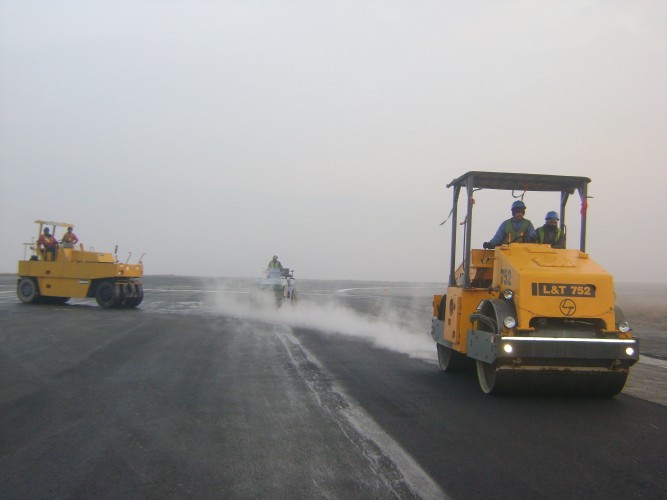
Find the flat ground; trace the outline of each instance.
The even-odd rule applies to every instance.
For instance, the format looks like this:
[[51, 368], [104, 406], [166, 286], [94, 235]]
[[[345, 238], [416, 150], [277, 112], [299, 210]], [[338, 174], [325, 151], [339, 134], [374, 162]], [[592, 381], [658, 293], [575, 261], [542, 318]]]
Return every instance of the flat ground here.
[[635, 308], [637, 292], [630, 293], [624, 307], [648, 355], [634, 367], [625, 391], [616, 398], [492, 397], [482, 394], [472, 373], [446, 374], [439, 371], [429, 333], [431, 295], [439, 285], [382, 283], [300, 281], [298, 305], [277, 309], [248, 300], [249, 281], [147, 276], [145, 300], [137, 310], [104, 310], [90, 300], [74, 300], [63, 306], [22, 305], [15, 297], [15, 276], [0, 276], [0, 481], [4, 498], [235, 498], [262, 497], [285, 498], [665, 498], [667, 462], [667, 353], [662, 316]]

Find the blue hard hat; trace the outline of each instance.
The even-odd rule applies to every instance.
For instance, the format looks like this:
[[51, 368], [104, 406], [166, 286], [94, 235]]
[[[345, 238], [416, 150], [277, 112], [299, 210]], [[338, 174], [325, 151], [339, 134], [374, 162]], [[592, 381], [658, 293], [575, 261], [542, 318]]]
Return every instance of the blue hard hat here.
[[526, 206], [523, 201], [519, 200], [518, 200], [514, 202], [511, 207], [512, 211], [516, 210], [517, 209], [521, 209], [525, 210], [526, 208]]
[[545, 219], [545, 220], [552, 219], [559, 220], [558, 213], [554, 211], [550, 211], [546, 214]]

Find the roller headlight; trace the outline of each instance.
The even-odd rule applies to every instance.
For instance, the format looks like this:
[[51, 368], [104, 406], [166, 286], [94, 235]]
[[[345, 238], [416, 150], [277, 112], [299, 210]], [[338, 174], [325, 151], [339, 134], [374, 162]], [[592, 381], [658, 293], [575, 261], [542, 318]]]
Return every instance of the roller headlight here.
[[510, 316], [508, 316], [504, 318], [503, 323], [505, 327], [505, 328], [510, 329], [514, 328], [516, 325], [516, 319]]
[[635, 352], [634, 348], [630, 347], [627, 347], [625, 351], [628, 356], [633, 356]]
[[505, 344], [503, 347], [503, 349], [505, 352], [509, 354], [512, 353], [513, 350], [512, 345], [508, 344]]
[[507, 300], [511, 300], [513, 298], [514, 294], [514, 292], [510, 289], [504, 289], [501, 294], [503, 298]]
[[630, 331], [630, 326], [628, 322], [626, 321], [619, 321], [617, 325], [619, 331], [623, 333], [628, 333], [626, 332]]

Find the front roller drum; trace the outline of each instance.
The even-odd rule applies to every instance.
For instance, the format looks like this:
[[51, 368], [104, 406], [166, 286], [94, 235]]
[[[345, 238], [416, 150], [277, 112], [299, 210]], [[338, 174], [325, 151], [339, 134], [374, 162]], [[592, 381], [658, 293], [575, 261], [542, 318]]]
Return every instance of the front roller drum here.
[[[487, 394], [553, 394], [595, 396], [614, 396], [623, 389], [629, 372], [628, 365], [614, 366], [612, 358], [607, 365], [590, 366], [585, 364], [581, 366], [561, 366], [557, 363], [549, 365], [547, 360], [543, 360], [544, 365], [536, 361], [529, 363], [524, 362], [520, 365], [514, 365], [512, 361], [505, 358], [498, 358], [493, 355], [494, 361], [490, 363], [482, 361], [483, 357], [477, 357], [476, 362], [478, 381], [483, 392]], [[507, 314], [516, 318], [516, 312], [513, 307], [502, 301], [487, 301], [482, 304], [479, 313], [474, 315], [480, 331], [500, 336], [504, 318]], [[478, 354], [489, 354], [482, 349]], [[469, 336], [467, 340], [475, 339]]]
[[586, 370], [569, 370], [545, 369], [523, 370], [499, 367], [497, 361], [492, 364], [477, 360], [477, 374], [480, 387], [485, 394], [526, 394], [549, 395], [565, 395], [611, 397], [620, 393], [626, 382], [628, 374], [628, 369], [590, 371]]

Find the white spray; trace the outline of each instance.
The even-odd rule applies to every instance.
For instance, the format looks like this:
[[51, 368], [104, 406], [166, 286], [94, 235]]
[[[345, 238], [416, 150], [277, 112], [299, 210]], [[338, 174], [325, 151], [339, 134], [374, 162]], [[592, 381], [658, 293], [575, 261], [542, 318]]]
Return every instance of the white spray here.
[[246, 294], [231, 294], [221, 293], [211, 297], [214, 310], [223, 314], [239, 318], [275, 323], [294, 328], [312, 328], [331, 335], [343, 335], [365, 339], [378, 347], [406, 354], [412, 357], [431, 361], [435, 360], [435, 345], [429, 334], [430, 316], [424, 315], [423, 321], [418, 322], [398, 312], [388, 299], [375, 298], [383, 301], [377, 318], [362, 314], [338, 302], [332, 297], [310, 297], [299, 300], [296, 304], [285, 303], [280, 307], [276, 307], [275, 298], [270, 294], [250, 297]]

